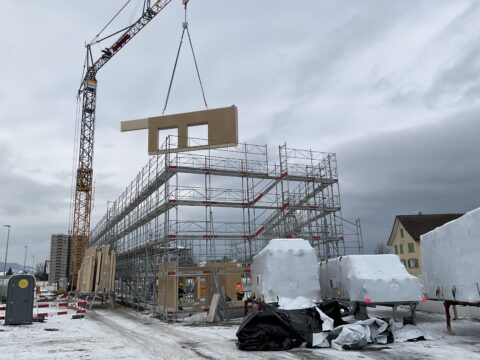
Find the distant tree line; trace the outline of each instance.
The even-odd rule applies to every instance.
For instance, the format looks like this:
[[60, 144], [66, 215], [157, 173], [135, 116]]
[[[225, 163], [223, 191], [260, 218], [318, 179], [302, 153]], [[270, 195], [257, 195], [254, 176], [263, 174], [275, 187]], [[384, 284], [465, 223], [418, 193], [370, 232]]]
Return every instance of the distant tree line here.
[[390, 254], [391, 252], [391, 251], [390, 247], [382, 243], [378, 243], [380, 244], [377, 244], [374, 250], [374, 254]]
[[48, 275], [45, 268], [45, 265], [42, 261], [42, 263], [38, 263], [35, 267], [35, 271], [34, 275], [37, 281], [47, 281], [48, 279]]

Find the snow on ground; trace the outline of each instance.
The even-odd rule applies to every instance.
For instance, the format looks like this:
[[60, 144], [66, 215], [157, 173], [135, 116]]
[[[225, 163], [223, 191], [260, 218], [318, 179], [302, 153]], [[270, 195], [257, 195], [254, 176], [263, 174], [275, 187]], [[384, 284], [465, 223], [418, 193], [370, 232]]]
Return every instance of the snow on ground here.
[[[207, 359], [211, 360], [230, 359], [360, 359], [364, 360], [375, 359], [397, 360], [402, 359], [480, 359], [480, 322], [464, 319], [453, 321], [452, 326], [455, 335], [447, 335], [443, 315], [418, 312], [419, 327], [433, 336], [434, 340], [370, 346], [364, 351], [338, 351], [330, 349], [313, 349], [299, 348], [283, 352], [246, 352], [238, 350], [235, 345], [237, 325], [202, 326], [186, 326], [180, 323], [168, 324], [132, 310], [119, 308], [115, 310], [100, 309], [88, 311], [86, 319], [73, 320], [68, 316], [53, 316], [44, 323], [37, 323], [27, 326], [0, 326], [0, 359], [122, 359]], [[381, 309], [374, 309], [369, 312], [375, 316], [390, 316], [392, 312]], [[58, 331], [46, 331], [54, 328]]]

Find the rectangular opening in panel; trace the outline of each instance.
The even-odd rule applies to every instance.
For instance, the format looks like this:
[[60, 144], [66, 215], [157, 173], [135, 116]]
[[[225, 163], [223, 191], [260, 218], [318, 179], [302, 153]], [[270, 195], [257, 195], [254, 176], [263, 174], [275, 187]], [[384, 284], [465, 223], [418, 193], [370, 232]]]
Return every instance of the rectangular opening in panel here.
[[188, 140], [188, 145], [189, 147], [198, 146], [203, 146], [208, 145], [208, 126], [207, 124], [204, 124], [200, 125], [189, 125], [188, 128], [187, 132]]
[[165, 129], [159, 130], [158, 139], [159, 149], [169, 149], [178, 148], [178, 128], [173, 128], [169, 129]]

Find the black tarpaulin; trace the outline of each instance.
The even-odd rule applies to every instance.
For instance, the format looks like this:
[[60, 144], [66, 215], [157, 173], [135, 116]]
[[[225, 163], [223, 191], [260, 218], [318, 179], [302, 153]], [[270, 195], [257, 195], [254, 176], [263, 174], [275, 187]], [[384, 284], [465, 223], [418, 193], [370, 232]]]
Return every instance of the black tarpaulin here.
[[346, 315], [342, 311], [348, 312], [348, 308], [342, 305], [338, 301], [332, 300], [327, 300], [329, 301], [324, 301], [318, 305], [318, 308], [326, 315], [331, 318], [334, 322], [334, 327], [337, 327], [341, 325], [348, 324], [341, 318]]
[[243, 320], [236, 334], [238, 340], [237, 347], [242, 350], [258, 351], [262, 351], [274, 350], [272, 351], [287, 350], [299, 346], [303, 343], [303, 339], [289, 323], [288, 318], [283, 313], [279, 313], [273, 308], [269, 308], [261, 312], [252, 312]]
[[299, 346], [305, 341], [308, 347], [312, 346], [313, 333], [321, 332], [323, 323], [318, 312], [315, 308], [296, 310], [284, 310], [270, 307], [266, 310], [261, 312], [254, 312], [250, 314], [244, 319], [237, 332], [237, 345], [240, 350], [286, 350]]

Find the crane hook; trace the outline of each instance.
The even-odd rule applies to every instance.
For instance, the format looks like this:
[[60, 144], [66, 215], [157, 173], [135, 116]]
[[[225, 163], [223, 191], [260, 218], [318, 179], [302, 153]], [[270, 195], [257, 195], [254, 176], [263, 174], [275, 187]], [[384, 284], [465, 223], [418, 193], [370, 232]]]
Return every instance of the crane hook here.
[[187, 15], [187, 5], [189, 1], [190, 0], [182, 0], [183, 6], [184, 4], [185, 16], [185, 20], [182, 24], [184, 30], [188, 28]]

